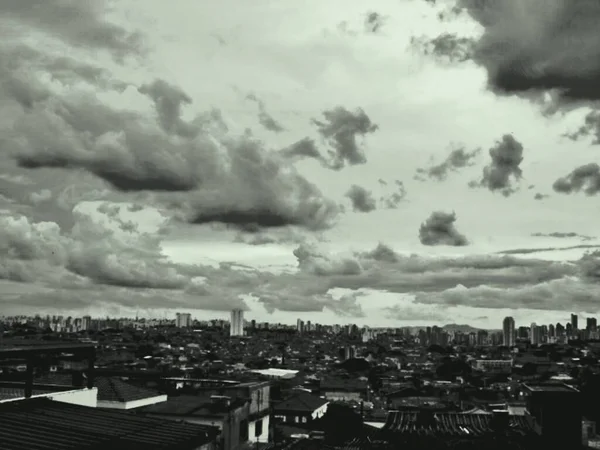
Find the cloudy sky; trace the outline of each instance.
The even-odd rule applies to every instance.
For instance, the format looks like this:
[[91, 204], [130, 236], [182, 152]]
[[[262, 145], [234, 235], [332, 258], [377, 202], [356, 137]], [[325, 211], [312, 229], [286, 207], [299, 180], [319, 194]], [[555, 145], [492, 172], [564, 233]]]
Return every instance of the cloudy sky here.
[[229, 309], [243, 307], [249, 320], [293, 323], [298, 318], [315, 322], [385, 326], [460, 323], [499, 329], [503, 316], [513, 315], [519, 325], [564, 321], [572, 311], [590, 317], [600, 310], [599, 150], [600, 136], [600, 7], [596, 0], [379, 0], [368, 3], [336, 0], [289, 2], [223, 0], [219, 2], [131, 0], [85, 2], [57, 0], [3, 0], [0, 9], [0, 315], [17, 313], [169, 316], [188, 310], [199, 319], [227, 317]]

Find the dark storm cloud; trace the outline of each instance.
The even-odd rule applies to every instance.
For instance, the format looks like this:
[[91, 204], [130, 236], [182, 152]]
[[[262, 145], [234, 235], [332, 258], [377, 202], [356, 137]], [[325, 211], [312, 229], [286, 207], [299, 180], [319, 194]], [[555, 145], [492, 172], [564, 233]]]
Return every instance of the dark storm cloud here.
[[372, 192], [358, 185], [352, 185], [345, 195], [347, 197], [350, 199], [352, 205], [353, 211], [358, 212], [367, 213], [372, 211], [376, 209], [376, 201], [373, 196]]
[[[394, 180], [392, 187], [394, 191], [384, 196], [380, 197], [380, 201], [383, 207], [389, 209], [396, 209], [406, 198], [407, 193], [403, 181], [399, 180]], [[389, 184], [380, 178], [379, 182], [382, 186], [386, 186]]]
[[458, 231], [453, 223], [457, 220], [455, 213], [446, 213], [441, 211], [437, 211], [432, 213], [428, 219], [420, 225], [419, 234], [420, 241], [423, 245], [434, 246], [442, 245], [457, 246], [464, 246], [468, 245], [468, 239]]
[[474, 40], [470, 38], [460, 37], [453, 33], [445, 33], [434, 38], [429, 38], [424, 36], [418, 37], [411, 37], [410, 45], [414, 50], [427, 56], [432, 56], [439, 59], [445, 59], [451, 62], [463, 62], [471, 59], [473, 48], [475, 44]]
[[480, 186], [488, 189], [493, 192], [500, 192], [507, 197], [517, 190], [512, 183], [511, 177], [518, 182], [521, 178], [522, 172], [520, 165], [523, 160], [523, 145], [510, 134], [506, 134], [488, 151], [491, 158], [491, 163], [484, 168], [481, 180], [477, 183], [471, 183], [472, 187]]
[[526, 2], [519, 0], [458, 0], [458, 6], [466, 9], [470, 15], [484, 27], [484, 33], [473, 50], [473, 60], [487, 70], [490, 88], [497, 93], [528, 95], [538, 97], [541, 92], [553, 91], [563, 101], [600, 100], [600, 34], [597, 27], [600, 22], [600, 3], [595, 0], [531, 0]]
[[319, 133], [323, 139], [331, 145], [332, 149], [329, 154], [331, 160], [330, 165], [332, 169], [339, 170], [347, 165], [358, 165], [366, 163], [367, 159], [362, 148], [357, 141], [357, 138], [373, 133], [378, 130], [378, 125], [374, 124], [364, 111], [360, 108], [353, 112], [343, 107], [339, 106], [323, 112], [323, 120], [313, 119], [312, 122], [316, 126]]
[[249, 94], [246, 98], [254, 102], [258, 105], [259, 111], [259, 123], [266, 129], [273, 132], [278, 133], [282, 132], [287, 129], [282, 125], [269, 114], [266, 109], [265, 103], [261, 100], [254, 94]]
[[578, 167], [567, 175], [556, 180], [553, 184], [553, 188], [555, 192], [565, 194], [570, 194], [582, 191], [587, 195], [590, 196], [596, 195], [600, 190], [600, 166], [596, 163], [591, 163]]
[[119, 59], [129, 55], [139, 55], [143, 48], [143, 42], [140, 34], [131, 32], [117, 25], [105, 20], [107, 1], [102, 0], [91, 2], [52, 0], [37, 1], [33, 0], [3, 0], [0, 4], [0, 17], [5, 20], [13, 21], [39, 31], [42, 31], [75, 47], [105, 49], [110, 51]]
[[451, 151], [444, 161], [426, 168], [419, 168], [416, 170], [417, 174], [415, 178], [421, 181], [425, 181], [425, 177], [441, 181], [445, 180], [450, 172], [456, 171], [463, 168], [468, 167], [473, 165], [473, 160], [478, 156], [482, 149], [477, 149], [470, 152], [467, 152], [464, 147], [459, 147]]
[[[221, 222], [242, 228], [250, 227], [296, 225], [314, 229], [327, 227], [338, 212], [334, 203], [324, 198], [318, 189], [304, 178], [278, 155], [267, 151], [260, 142], [248, 135], [229, 137], [219, 114], [200, 114], [190, 122], [181, 120], [181, 105], [190, 101], [181, 90], [159, 81], [141, 87], [140, 91], [154, 101], [160, 127], [155, 127], [141, 114], [111, 109], [92, 96], [56, 98], [15, 121], [12, 152], [21, 167], [32, 169], [38, 168], [83, 169], [110, 183], [116, 189], [124, 192], [153, 191], [160, 194], [157, 198], [181, 219], [193, 223]], [[214, 130], [209, 128], [209, 123], [216, 123]]]

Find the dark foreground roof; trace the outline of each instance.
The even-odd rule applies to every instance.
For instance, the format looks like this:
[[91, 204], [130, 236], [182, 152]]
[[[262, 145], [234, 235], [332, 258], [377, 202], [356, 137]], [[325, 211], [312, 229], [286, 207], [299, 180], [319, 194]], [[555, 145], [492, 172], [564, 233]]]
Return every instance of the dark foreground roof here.
[[492, 414], [446, 413], [429, 414], [424, 421], [422, 413], [406, 412], [399, 412], [395, 411], [388, 414], [388, 418], [383, 430], [405, 435], [409, 434], [447, 436], [467, 436], [474, 437], [492, 435], [500, 431], [505, 436], [515, 436], [536, 435], [525, 416], [506, 416], [506, 425], [500, 428]]
[[211, 441], [217, 431], [207, 426], [141, 417], [121, 412], [103, 410], [82, 406], [63, 403], [42, 398], [0, 403], [0, 450], [66, 450], [71, 449], [102, 450], [106, 449], [191, 450]]

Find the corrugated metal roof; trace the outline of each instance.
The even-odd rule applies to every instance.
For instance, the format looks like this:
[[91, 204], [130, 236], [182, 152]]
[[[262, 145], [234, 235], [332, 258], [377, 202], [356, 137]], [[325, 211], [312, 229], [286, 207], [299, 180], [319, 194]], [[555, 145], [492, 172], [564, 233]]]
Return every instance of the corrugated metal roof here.
[[212, 427], [137, 416], [128, 413], [103, 410], [58, 402], [43, 398], [38, 398], [4, 403], [0, 404], [0, 450], [65, 450], [76, 449], [101, 450], [113, 448], [156, 450], [194, 449], [210, 441], [217, 432]]

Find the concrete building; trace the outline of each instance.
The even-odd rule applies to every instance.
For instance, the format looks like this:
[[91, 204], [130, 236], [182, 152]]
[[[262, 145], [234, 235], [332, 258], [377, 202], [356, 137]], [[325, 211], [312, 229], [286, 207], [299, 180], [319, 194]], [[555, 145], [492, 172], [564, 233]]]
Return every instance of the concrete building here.
[[510, 317], [506, 317], [503, 321], [503, 326], [502, 328], [503, 332], [503, 345], [509, 347], [514, 346], [515, 342], [515, 323], [514, 318], [509, 316]]
[[191, 314], [189, 313], [177, 313], [176, 316], [176, 327], [181, 328], [187, 328], [191, 327], [192, 323]]
[[235, 309], [231, 311], [230, 330], [230, 336], [244, 336], [244, 315], [243, 310], [239, 309]]

